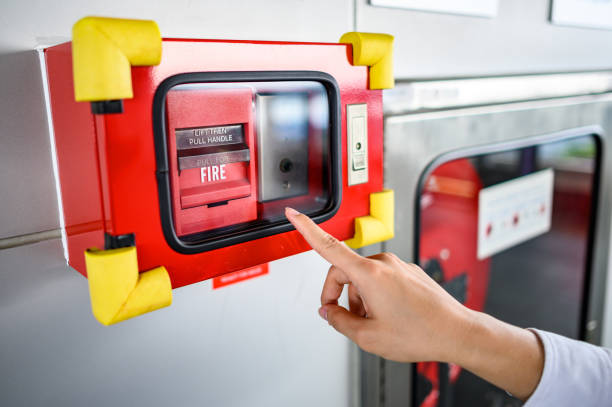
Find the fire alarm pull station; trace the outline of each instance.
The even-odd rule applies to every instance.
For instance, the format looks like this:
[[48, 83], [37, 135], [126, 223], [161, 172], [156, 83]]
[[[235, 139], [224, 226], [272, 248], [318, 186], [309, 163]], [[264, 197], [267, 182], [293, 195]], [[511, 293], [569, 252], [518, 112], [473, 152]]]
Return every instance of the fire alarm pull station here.
[[162, 211], [162, 216], [167, 232], [176, 250], [185, 252], [204, 251], [230, 245], [238, 239], [248, 240], [288, 230], [283, 208], [290, 206], [323, 220], [332, 216], [340, 204], [341, 193], [339, 161], [340, 145], [338, 86], [334, 78], [321, 72], [296, 72], [285, 79], [272, 72], [246, 73], [189, 73], [173, 78], [158, 88], [155, 100], [160, 113], [157, 118], [165, 118], [166, 126], [158, 122], [158, 150], [167, 144], [167, 151], [162, 152], [168, 159], [169, 188], [160, 187], [161, 195], [169, 194], [172, 210]]
[[336, 44], [209, 40], [161, 39], [156, 23], [149, 21], [87, 17], [74, 24], [73, 42], [44, 49], [69, 263], [89, 279], [93, 312], [103, 324], [111, 324], [170, 304], [171, 289], [272, 261], [310, 249], [284, 216], [285, 206], [304, 212], [329, 233], [355, 248], [393, 237], [393, 192], [383, 189], [382, 146], [382, 88], [392, 87], [392, 37], [384, 34], [348, 33]]

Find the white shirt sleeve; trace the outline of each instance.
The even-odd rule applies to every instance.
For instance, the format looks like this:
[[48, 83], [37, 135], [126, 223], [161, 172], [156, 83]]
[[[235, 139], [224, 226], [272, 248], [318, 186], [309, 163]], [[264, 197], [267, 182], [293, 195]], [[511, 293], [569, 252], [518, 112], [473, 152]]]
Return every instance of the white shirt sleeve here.
[[548, 332], [531, 329], [540, 339], [544, 347], [545, 357], [543, 372], [539, 384], [534, 392], [523, 407], [574, 406], [588, 407], [593, 406], [612, 406], [612, 350], [595, 346], [587, 343], [574, 340]]

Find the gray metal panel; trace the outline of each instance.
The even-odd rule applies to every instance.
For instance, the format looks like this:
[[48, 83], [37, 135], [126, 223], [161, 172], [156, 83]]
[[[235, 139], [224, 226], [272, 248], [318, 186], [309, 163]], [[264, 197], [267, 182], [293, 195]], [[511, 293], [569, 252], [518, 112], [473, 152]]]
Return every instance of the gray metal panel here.
[[356, 252], [362, 256], [367, 257], [380, 253], [384, 251], [383, 246], [384, 245], [380, 243], [376, 243], [368, 246], [366, 246], [356, 250]]
[[[402, 363], [386, 360], [376, 355], [360, 350], [359, 354], [361, 407], [405, 407], [409, 406], [411, 398], [412, 378], [412, 365], [408, 363]], [[378, 253], [388, 251], [387, 242], [380, 244], [374, 244], [357, 250], [358, 253], [364, 256], [371, 256]]]
[[[309, 134], [308, 111], [308, 93], [279, 93], [277, 94], [263, 95], [257, 94], [256, 99], [257, 120], [258, 182], [258, 200], [262, 202], [308, 194], [308, 152]], [[278, 111], [279, 106], [292, 102], [303, 109], [295, 118], [295, 122], [290, 126], [277, 123], [279, 114], [273, 111]], [[285, 169], [281, 163], [287, 162], [289, 166]]]
[[[612, 273], [608, 273], [607, 283], [604, 288], [602, 288], [605, 292], [604, 296], [606, 297], [604, 308], [603, 324], [602, 331], [602, 346], [609, 348], [612, 348], [612, 295], [609, 294], [612, 293]], [[612, 242], [610, 242], [610, 252], [612, 252]], [[602, 286], [604, 285], [602, 281]]]
[[[383, 393], [384, 407], [406, 407], [410, 406], [412, 398], [412, 377], [413, 365], [410, 363], [402, 363], [389, 360], [385, 360], [381, 368], [384, 380], [382, 380], [380, 386]], [[382, 242], [382, 251], [392, 251], [388, 246], [390, 241]], [[409, 259], [404, 259], [409, 262]]]
[[408, 363], [401, 363], [387, 360], [385, 363], [385, 378], [384, 382], [385, 396], [385, 407], [406, 407], [410, 406], [412, 398], [412, 364]]
[[51, 160], [50, 145], [38, 54], [34, 51], [0, 55], [0, 124], [0, 183], [2, 190], [0, 197], [0, 238], [3, 238], [46, 230], [57, 229], [59, 225], [56, 192]]
[[412, 398], [412, 364], [396, 362], [384, 359], [376, 355], [361, 351], [360, 356], [361, 370], [360, 368], [361, 380], [361, 407], [410, 407]]
[[59, 238], [35, 244], [0, 251], [0, 365], [3, 373], [0, 382], [0, 404], [8, 406], [155, 406], [166, 405], [189, 406], [347, 406], [351, 404], [352, 384], [349, 373], [352, 344], [317, 315], [321, 286], [329, 265], [312, 251], [271, 263], [268, 275], [212, 291], [210, 281], [174, 290], [173, 306], [109, 327], [101, 326], [90, 313], [87, 279], [65, 266]]
[[[612, 95], [584, 97], [559, 101], [535, 102], [392, 117], [385, 120], [385, 186], [395, 189], [396, 198], [396, 237], [387, 243], [388, 249], [407, 260], [413, 259], [415, 194], [419, 177], [428, 163], [442, 153], [465, 147], [487, 144], [545, 134], [587, 125], [598, 124], [612, 133]], [[605, 284], [608, 265], [608, 251], [610, 227], [610, 183], [601, 183], [598, 224], [596, 232], [590, 316], [597, 323], [589, 325], [588, 340], [594, 343], [600, 343]], [[611, 160], [604, 160], [603, 167], [604, 178], [609, 180], [612, 175]], [[612, 154], [611, 143], [605, 142], [603, 155], [608, 158]]]
[[[359, 349], [358, 353], [359, 371], [359, 383], [360, 407], [380, 407], [384, 390], [381, 386], [381, 375], [384, 371], [384, 359], [378, 356]], [[377, 243], [372, 245], [366, 246], [357, 250], [357, 253], [365, 257], [368, 257], [382, 252], [382, 245]]]
[[497, 17], [491, 19], [440, 14], [369, 6], [368, 0], [357, 0], [356, 31], [389, 33], [395, 36], [394, 66], [396, 78], [424, 78], [470, 76], [605, 69], [612, 67], [612, 53], [603, 50], [609, 50], [612, 39], [612, 31], [597, 30], [556, 26], [548, 23], [550, 0], [501, 0]]
[[513, 102], [607, 93], [612, 91], [612, 71], [598, 71], [596, 72], [582, 72], [540, 75], [523, 75], [496, 77], [455, 79], [451, 80], [435, 80], [411, 82], [405, 81], [396, 83], [395, 88], [384, 90], [384, 115], [397, 115], [439, 109], [458, 109], [463, 107], [509, 103]]
[[361, 407], [382, 407], [383, 389], [381, 385], [381, 381], [384, 371], [384, 360], [378, 356], [361, 350], [359, 355], [360, 367], [360, 374], [361, 378], [360, 383], [360, 391]]

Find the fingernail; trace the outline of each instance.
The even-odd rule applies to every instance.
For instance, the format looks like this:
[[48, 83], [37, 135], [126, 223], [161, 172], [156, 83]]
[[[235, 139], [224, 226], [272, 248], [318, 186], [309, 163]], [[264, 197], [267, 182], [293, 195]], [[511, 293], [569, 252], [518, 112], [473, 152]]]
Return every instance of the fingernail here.
[[300, 214], [301, 213], [292, 208], [288, 207], [286, 207], [285, 210], [285, 215], [288, 217], [292, 217], [292, 218]]
[[327, 309], [326, 311], [325, 307], [320, 307], [318, 311], [320, 316], [325, 320], [327, 321]]

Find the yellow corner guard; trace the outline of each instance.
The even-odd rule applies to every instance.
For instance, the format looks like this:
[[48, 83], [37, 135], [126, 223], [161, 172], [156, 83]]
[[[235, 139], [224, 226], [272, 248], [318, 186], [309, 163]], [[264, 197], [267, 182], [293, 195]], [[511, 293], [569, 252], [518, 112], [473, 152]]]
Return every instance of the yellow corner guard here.
[[343, 35], [339, 41], [340, 43], [351, 44], [353, 49], [353, 65], [370, 66], [369, 77], [369, 85], [370, 89], [386, 89], [394, 87], [393, 64], [393, 43], [394, 37], [388, 34], [349, 32]]
[[169, 306], [172, 302], [172, 289], [169, 275], [164, 267], [160, 267], [141, 273], [138, 270], [136, 247], [121, 248], [101, 251], [92, 249], [85, 252], [86, 265], [89, 284], [92, 311], [97, 320], [104, 325], [109, 325], [164, 307]]
[[348, 246], [355, 249], [390, 239], [394, 237], [394, 191], [390, 189], [386, 189], [380, 192], [370, 194], [370, 215], [356, 218], [355, 221], [355, 234], [353, 238], [345, 241]]
[[158, 26], [154, 21], [121, 19], [98, 17], [85, 17], [77, 22], [73, 27], [72, 34], [73, 69], [75, 97], [76, 101], [100, 101], [133, 98], [131, 78], [131, 65], [138, 66], [148, 66], [160, 64], [161, 58], [161, 36]]

